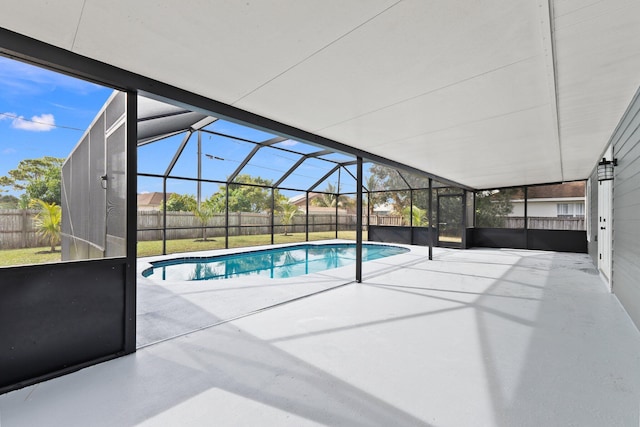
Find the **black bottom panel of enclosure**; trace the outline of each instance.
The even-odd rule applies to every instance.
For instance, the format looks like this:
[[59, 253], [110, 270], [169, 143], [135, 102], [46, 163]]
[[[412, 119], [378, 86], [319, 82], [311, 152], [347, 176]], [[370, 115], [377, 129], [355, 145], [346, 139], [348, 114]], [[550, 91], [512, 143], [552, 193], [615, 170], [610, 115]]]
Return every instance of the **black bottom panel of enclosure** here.
[[[422, 246], [428, 246], [429, 242], [429, 229], [424, 227], [393, 226], [369, 226], [368, 231], [368, 240], [372, 241], [388, 243], [410, 244]], [[432, 229], [432, 235], [435, 240], [435, 229]]]
[[565, 252], [588, 253], [588, 245], [586, 231], [568, 230], [528, 230], [529, 236], [529, 249]]
[[75, 263], [68, 263], [0, 269], [0, 352], [0, 393], [17, 388], [43, 377], [119, 353], [123, 350], [124, 340], [125, 263], [101, 260]]
[[586, 231], [564, 230], [537, 230], [480, 228], [473, 228], [473, 239], [468, 246], [479, 247], [506, 248], [542, 250], [564, 252], [587, 253], [587, 246]]
[[527, 249], [525, 230], [519, 229], [473, 228], [473, 241], [470, 246], [477, 247], [506, 248]]

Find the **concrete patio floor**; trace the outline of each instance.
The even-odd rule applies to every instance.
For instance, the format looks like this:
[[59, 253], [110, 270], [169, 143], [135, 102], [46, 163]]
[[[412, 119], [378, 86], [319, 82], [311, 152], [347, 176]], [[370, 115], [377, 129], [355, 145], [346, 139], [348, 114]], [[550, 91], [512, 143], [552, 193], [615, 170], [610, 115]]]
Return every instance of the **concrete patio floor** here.
[[[426, 248], [413, 248], [411, 253], [366, 263], [364, 283], [353, 283], [142, 348], [135, 354], [97, 365], [66, 376], [0, 396], [0, 426], [294, 426], [317, 425], [370, 426], [638, 426], [640, 402], [640, 334], [597, 273], [588, 255], [504, 249], [436, 250], [434, 261], [426, 261]], [[304, 279], [292, 279], [304, 287]]]

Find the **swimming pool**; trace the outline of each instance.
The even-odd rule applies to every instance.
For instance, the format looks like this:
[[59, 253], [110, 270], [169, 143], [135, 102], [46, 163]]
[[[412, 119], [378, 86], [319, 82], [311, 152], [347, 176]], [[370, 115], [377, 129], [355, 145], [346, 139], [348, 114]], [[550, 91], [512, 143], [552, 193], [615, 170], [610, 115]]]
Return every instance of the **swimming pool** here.
[[[170, 281], [215, 280], [248, 276], [259, 276], [273, 278], [285, 278], [294, 277], [349, 265], [355, 263], [356, 245], [348, 243], [321, 244], [308, 244], [209, 257], [185, 257], [153, 262], [151, 267], [143, 271], [142, 275], [153, 279]], [[362, 251], [363, 262], [408, 252], [409, 249], [397, 246], [383, 245], [363, 244]]]

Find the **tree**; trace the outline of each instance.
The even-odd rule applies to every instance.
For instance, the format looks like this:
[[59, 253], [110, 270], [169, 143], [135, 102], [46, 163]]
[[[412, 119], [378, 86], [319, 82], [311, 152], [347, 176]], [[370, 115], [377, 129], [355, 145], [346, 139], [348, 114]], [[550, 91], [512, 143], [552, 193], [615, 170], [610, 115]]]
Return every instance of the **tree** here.
[[403, 220], [405, 224], [409, 225], [410, 223], [414, 227], [418, 227], [429, 224], [426, 217], [426, 211], [414, 205], [412, 208], [408, 206], [402, 209], [402, 214]]
[[20, 199], [12, 195], [2, 195], [4, 196], [0, 196], [0, 209], [18, 209], [19, 207]]
[[60, 239], [62, 210], [60, 206], [54, 203], [49, 203], [39, 199], [33, 199], [29, 205], [40, 210], [35, 216], [34, 221], [40, 235], [49, 240], [51, 248], [51, 253], [55, 252], [55, 247], [58, 243]]
[[386, 199], [385, 193], [373, 192], [380, 189], [380, 184], [379, 180], [376, 175], [372, 174], [366, 180], [364, 184], [365, 189], [369, 192], [364, 194], [364, 201], [367, 205], [369, 214], [374, 215], [374, 207], [385, 203]]
[[197, 204], [195, 196], [187, 194], [182, 194], [172, 193], [169, 197], [166, 203], [162, 202], [160, 206], [161, 211], [165, 209], [165, 207], [167, 211], [176, 211], [193, 212], [197, 208]]
[[[371, 175], [379, 187], [388, 191], [384, 193], [377, 193], [376, 195], [378, 204], [384, 203], [390, 198], [393, 202], [395, 212], [402, 212], [406, 207], [410, 206], [410, 193], [407, 184], [400, 176], [396, 170], [380, 165], [373, 165], [370, 169]], [[414, 200], [414, 205], [423, 205]]]
[[354, 200], [346, 195], [338, 195], [336, 187], [329, 183], [328, 183], [324, 193], [319, 193], [316, 197], [311, 200], [311, 204], [315, 206], [322, 207], [336, 207], [336, 205], [341, 208], [347, 209], [354, 205]]
[[21, 191], [25, 191], [26, 196], [26, 200], [37, 199], [50, 203], [61, 204], [61, 169], [65, 159], [47, 156], [41, 158], [21, 160], [16, 168], [9, 171], [7, 176], [0, 177], [0, 187], [9, 187], [15, 190]]
[[513, 205], [511, 201], [518, 195], [519, 189], [501, 189], [503, 190], [481, 191], [476, 193], [476, 227], [497, 228], [504, 227], [506, 218], [513, 210]]
[[206, 227], [210, 218], [214, 216], [215, 213], [220, 212], [218, 208], [211, 198], [202, 202], [201, 202], [200, 206], [195, 205], [192, 211], [196, 218], [198, 218], [203, 226], [202, 231], [202, 240], [207, 241], [206, 231]]
[[[211, 196], [211, 201], [220, 212], [224, 212], [226, 200], [226, 191], [229, 190], [229, 212], [252, 212], [257, 213], [266, 212], [270, 212], [272, 206], [271, 189], [272, 181], [258, 177], [253, 177], [244, 173], [243, 175], [238, 175], [235, 181], [227, 186], [221, 185], [218, 191]], [[275, 206], [278, 206], [288, 199], [283, 195], [277, 189], [274, 189]]]
[[288, 234], [288, 227], [293, 221], [293, 219], [298, 212], [298, 207], [295, 205], [287, 202], [280, 205], [280, 209], [282, 213], [281, 222], [284, 227], [284, 235], [287, 236]]

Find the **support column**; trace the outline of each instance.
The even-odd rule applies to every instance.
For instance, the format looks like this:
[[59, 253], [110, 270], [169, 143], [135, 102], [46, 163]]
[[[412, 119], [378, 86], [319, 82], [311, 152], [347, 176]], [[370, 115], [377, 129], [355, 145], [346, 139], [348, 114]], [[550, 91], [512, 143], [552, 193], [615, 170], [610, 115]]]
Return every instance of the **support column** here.
[[529, 243], [528, 222], [528, 188], [526, 185], [524, 188], [524, 222], [525, 244], [525, 248], [529, 250]]
[[229, 247], [229, 184], [227, 181], [225, 188], [225, 226], [226, 224], [225, 231], [225, 248], [228, 249]]
[[433, 259], [433, 235], [432, 231], [433, 225], [432, 205], [433, 199], [433, 189], [432, 180], [433, 179], [429, 178], [428, 210], [428, 221], [429, 225], [428, 232], [428, 245], [429, 243], [428, 259], [431, 260]]
[[338, 199], [339, 195], [338, 194], [334, 194], [334, 195], [336, 199], [335, 204], [336, 204], [335, 209], [335, 237], [337, 240], [338, 236], [339, 221], [338, 214]]
[[167, 187], [166, 189], [167, 180], [166, 175], [163, 179], [163, 194], [164, 206], [163, 213], [162, 236], [162, 254], [166, 256], [166, 240], [167, 208]]
[[414, 244], [413, 229], [413, 189], [410, 189], [410, 207], [409, 216], [410, 234], [411, 232], [410, 239], [410, 244], [412, 245]]
[[137, 255], [137, 149], [137, 122], [138, 100], [137, 92], [128, 91], [126, 95], [126, 170], [126, 216], [127, 220], [126, 229], [126, 262], [124, 308], [124, 354], [136, 352], [136, 327], [137, 275], [136, 271]]
[[367, 230], [369, 234], [370, 226], [370, 213], [372, 209], [371, 206], [371, 198], [370, 193], [371, 189], [368, 189], [367, 194]]
[[272, 246], [274, 243], [274, 239], [275, 221], [274, 216], [275, 218], [275, 189], [271, 187], [271, 242]]
[[308, 190], [306, 193], [306, 213], [305, 211], [306, 219], [306, 225], [305, 232], [306, 236], [305, 237], [305, 241], [309, 242], [309, 196], [310, 194]]
[[362, 158], [357, 156], [357, 181], [356, 185], [357, 189], [356, 198], [356, 209], [357, 213], [356, 230], [356, 282], [361, 284], [362, 280], [362, 205], [363, 207], [362, 198], [363, 174]]
[[198, 156], [197, 163], [197, 208], [199, 209], [201, 205], [201, 194], [202, 186], [201, 188], [202, 172], [202, 144], [201, 133], [199, 130], [197, 133], [197, 154]]
[[462, 232], [461, 249], [467, 249], [466, 228], [467, 230], [467, 190], [464, 189], [462, 199]]

